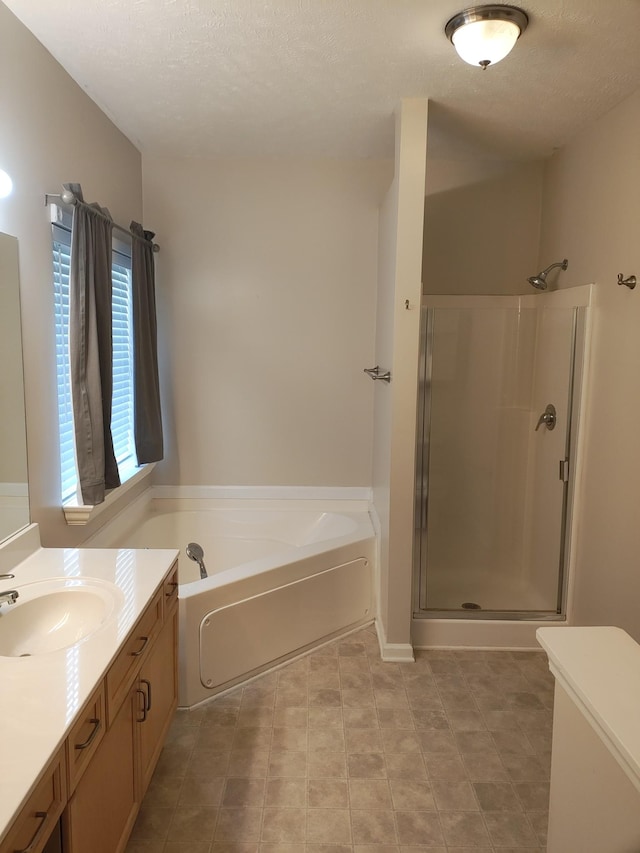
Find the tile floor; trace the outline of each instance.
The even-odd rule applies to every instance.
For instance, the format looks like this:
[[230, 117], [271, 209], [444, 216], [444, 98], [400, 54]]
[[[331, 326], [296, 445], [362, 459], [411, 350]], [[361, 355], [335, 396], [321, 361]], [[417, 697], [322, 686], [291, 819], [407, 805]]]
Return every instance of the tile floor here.
[[545, 850], [552, 721], [553, 683], [543, 652], [418, 651], [415, 664], [381, 663], [375, 631], [370, 627], [343, 638], [191, 712], [178, 712], [127, 849], [127, 853], [457, 853], [463, 852], [540, 853]]

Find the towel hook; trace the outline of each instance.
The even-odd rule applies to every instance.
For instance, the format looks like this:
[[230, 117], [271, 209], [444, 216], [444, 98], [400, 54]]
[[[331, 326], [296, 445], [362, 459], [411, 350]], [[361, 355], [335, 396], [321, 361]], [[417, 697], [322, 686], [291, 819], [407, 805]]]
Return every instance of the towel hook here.
[[380, 368], [377, 364], [374, 368], [366, 368], [362, 371], [368, 375], [374, 380], [381, 380], [385, 382], [390, 383], [391, 379], [391, 372], [387, 371], [382, 373], [380, 372]]
[[629, 276], [626, 278], [624, 278], [622, 273], [619, 273], [617, 281], [618, 285], [624, 285], [633, 290], [636, 286], [636, 276], [634, 275]]

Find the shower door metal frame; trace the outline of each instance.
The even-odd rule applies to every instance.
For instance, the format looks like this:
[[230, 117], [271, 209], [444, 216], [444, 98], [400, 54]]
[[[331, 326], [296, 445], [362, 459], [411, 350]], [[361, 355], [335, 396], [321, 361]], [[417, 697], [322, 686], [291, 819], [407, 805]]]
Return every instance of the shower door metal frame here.
[[475, 620], [546, 621], [562, 621], [566, 619], [569, 573], [572, 517], [577, 449], [576, 435], [583, 391], [585, 352], [587, 332], [587, 308], [574, 306], [570, 351], [571, 368], [569, 378], [565, 451], [565, 460], [568, 464], [568, 478], [563, 485], [561, 535], [559, 545], [558, 589], [556, 611], [517, 610], [513, 611], [491, 610], [462, 610], [428, 609], [427, 601], [429, 462], [432, 401], [433, 334], [436, 309], [422, 304], [421, 311], [418, 374], [418, 404], [417, 408], [413, 575], [413, 618], [437, 618]]
[[560, 562], [558, 584], [557, 613], [559, 619], [565, 619], [566, 615], [569, 591], [569, 570], [571, 555], [571, 532], [573, 520], [573, 511], [575, 492], [575, 476], [578, 458], [578, 430], [584, 392], [586, 351], [589, 316], [588, 309], [583, 306], [576, 306], [573, 310], [574, 314], [572, 328], [571, 351], [571, 369], [569, 378], [567, 416], [567, 426], [565, 444], [565, 459], [568, 464], [568, 475], [564, 484], [560, 552]]
[[426, 588], [428, 493], [429, 476], [428, 478], [431, 423], [431, 392], [433, 345], [434, 311], [423, 304], [421, 308], [418, 377], [418, 396], [416, 442], [416, 461], [414, 527], [414, 610], [418, 613], [426, 611]]

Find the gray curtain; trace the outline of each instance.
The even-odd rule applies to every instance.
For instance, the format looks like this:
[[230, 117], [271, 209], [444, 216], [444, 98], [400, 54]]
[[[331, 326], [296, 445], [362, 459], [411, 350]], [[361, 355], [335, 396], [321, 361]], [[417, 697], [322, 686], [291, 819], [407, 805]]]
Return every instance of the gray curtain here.
[[130, 231], [136, 236], [145, 239], [146, 243], [136, 239], [132, 240], [132, 279], [134, 335], [134, 433], [138, 464], [154, 462], [163, 459], [163, 440], [157, 356], [157, 331], [154, 260], [152, 241], [155, 233], [144, 230], [139, 223], [131, 222]]
[[[85, 505], [95, 505], [104, 501], [105, 491], [120, 485], [110, 426], [112, 397], [112, 291], [111, 276], [112, 226], [108, 212], [95, 205], [89, 208], [76, 204], [73, 215], [71, 247], [69, 344], [70, 348], [71, 380], [78, 474], [82, 500]], [[81, 187], [77, 184], [67, 184], [66, 188], [71, 189], [79, 200], [83, 201]]]

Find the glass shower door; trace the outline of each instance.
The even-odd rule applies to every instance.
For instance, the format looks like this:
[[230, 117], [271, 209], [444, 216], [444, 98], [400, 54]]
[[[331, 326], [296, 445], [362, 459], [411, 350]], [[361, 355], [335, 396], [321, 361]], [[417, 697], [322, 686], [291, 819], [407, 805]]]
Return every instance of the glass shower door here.
[[[422, 611], [446, 611], [449, 615], [490, 617], [508, 614], [559, 614], [563, 606], [563, 573], [575, 353], [577, 309], [520, 308], [517, 297], [471, 301], [462, 297], [450, 307], [423, 309], [419, 407], [416, 518], [417, 610]], [[550, 404], [554, 407], [555, 418], [539, 419]]]

